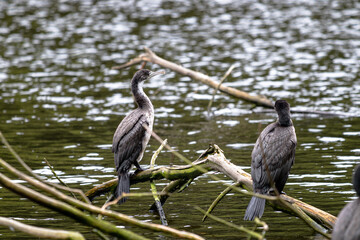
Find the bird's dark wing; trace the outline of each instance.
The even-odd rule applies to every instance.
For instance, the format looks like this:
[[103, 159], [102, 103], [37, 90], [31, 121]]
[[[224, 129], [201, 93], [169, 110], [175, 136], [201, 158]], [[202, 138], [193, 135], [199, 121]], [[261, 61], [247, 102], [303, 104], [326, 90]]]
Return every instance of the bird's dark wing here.
[[131, 167], [137, 160], [140, 154], [144, 151], [143, 146], [143, 139], [145, 138], [146, 130], [142, 125], [148, 123], [145, 115], [140, 112], [136, 109], [124, 118], [118, 127], [114, 135], [113, 142], [112, 150], [114, 153], [114, 159], [117, 172], [125, 172], [129, 171]]
[[252, 153], [252, 177], [254, 181], [254, 185], [259, 188], [270, 185], [270, 180], [266, 168], [266, 164], [269, 171], [271, 179], [276, 183], [277, 187], [282, 186], [277, 190], [282, 191], [283, 186], [287, 180], [288, 174], [295, 158], [295, 150], [297, 141], [295, 131], [293, 127], [281, 127], [276, 123], [272, 123], [265, 128], [260, 135], [256, 143]]

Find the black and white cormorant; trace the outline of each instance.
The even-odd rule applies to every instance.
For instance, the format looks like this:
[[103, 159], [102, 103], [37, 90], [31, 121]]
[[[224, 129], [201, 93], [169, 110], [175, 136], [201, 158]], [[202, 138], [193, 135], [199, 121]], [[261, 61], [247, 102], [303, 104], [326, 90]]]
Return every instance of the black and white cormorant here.
[[[252, 153], [251, 170], [251, 174], [253, 182], [253, 188], [255, 193], [264, 194], [268, 194], [273, 191], [272, 186], [272, 182], [279, 193], [281, 193], [288, 178], [289, 173], [295, 159], [295, 149], [297, 144], [297, 140], [294, 126], [290, 116], [290, 106], [286, 100], [277, 100], [274, 107], [278, 115], [277, 121], [267, 126], [261, 133], [257, 140]], [[254, 197], [252, 197], [245, 214], [244, 220], [254, 220], [255, 217], [261, 218], [263, 214], [265, 206], [265, 199]]]
[[[123, 193], [129, 193], [130, 187], [129, 171], [134, 164], [138, 170], [142, 170], [139, 164], [143, 156], [146, 147], [151, 136], [151, 132], [147, 131], [143, 126], [144, 123], [151, 131], [153, 127], [154, 117], [154, 109], [150, 100], [143, 90], [143, 82], [157, 75], [166, 73], [163, 71], [153, 72], [146, 69], [138, 70], [133, 77], [131, 83], [131, 89], [135, 103], [139, 106], [135, 110], [131, 111], [119, 124], [114, 134], [113, 139], [112, 150], [114, 154], [114, 158], [118, 179], [118, 184], [113, 195], [115, 199]], [[124, 202], [127, 198], [123, 198], [117, 203], [119, 204]]]

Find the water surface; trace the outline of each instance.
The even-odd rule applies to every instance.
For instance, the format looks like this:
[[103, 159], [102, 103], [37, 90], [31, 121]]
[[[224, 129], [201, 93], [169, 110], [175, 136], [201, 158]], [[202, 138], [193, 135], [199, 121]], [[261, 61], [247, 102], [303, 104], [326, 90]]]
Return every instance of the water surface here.
[[[360, 66], [360, 5], [354, 1], [219, 1], [110, 1], [34, 1], [16, 0], [0, 2], [0, 81], [0, 129], [15, 149], [37, 173], [55, 181], [43, 158], [49, 159], [60, 177], [71, 186], [85, 190], [115, 177], [111, 148], [112, 136], [119, 122], [134, 106], [128, 84], [138, 66], [118, 71], [110, 68], [125, 62], [143, 52], [143, 46], [148, 46], [161, 57], [220, 79], [233, 63], [237, 66], [224, 84], [258, 95], [263, 95], [274, 101], [280, 98], [286, 99], [295, 110], [304, 109], [339, 113], [339, 116], [293, 114], [298, 140], [296, 160], [285, 188], [286, 193], [331, 213], [337, 215], [343, 206], [355, 197], [351, 182], [352, 170], [360, 161], [359, 135], [360, 129], [360, 102], [359, 70]], [[249, 171], [251, 152], [260, 130], [276, 119], [275, 113], [223, 94], [217, 96], [212, 107], [215, 117], [207, 119], [207, 106], [214, 90], [196, 81], [167, 70], [166, 75], [152, 79], [144, 85], [155, 107], [155, 131], [187, 158], [196, 159], [209, 143], [217, 143], [232, 162]], [[211, 220], [201, 223], [202, 216], [193, 206], [207, 208], [225, 187], [205, 176], [196, 179], [186, 191], [171, 197], [164, 207], [170, 226], [199, 234], [208, 239], [237, 239], [243, 235]], [[74, 222], [70, 219], [41, 207], [0, 188], [1, 216], [12, 217], [26, 223], [38, 226], [81, 231], [90, 239], [96, 238], [90, 229]], [[263, 219], [271, 227], [266, 239], [313, 239], [319, 236], [298, 218], [266, 208]], [[236, 194], [229, 194], [214, 211], [215, 215], [239, 225], [253, 226], [242, 220], [249, 198]], [[147, 211], [153, 198], [146, 197], [141, 199], [131, 199], [117, 209], [125, 213], [143, 220], [159, 223], [158, 217]], [[165, 150], [157, 159], [159, 165], [184, 164]], [[6, 239], [33, 238], [0, 226], [0, 237]], [[151, 138], [142, 165], [146, 167], [152, 154], [160, 144]], [[0, 147], [0, 156], [15, 166], [20, 166], [4, 147]], [[133, 186], [132, 192], [148, 192], [149, 185], [145, 183]], [[139, 229], [133, 229], [149, 238], [161, 238], [156, 234]], [[96, 199], [95, 204], [102, 205], [105, 197]], [[148, 64], [148, 68], [159, 70], [160, 66]], [[159, 181], [157, 188], [161, 189], [166, 181]]]

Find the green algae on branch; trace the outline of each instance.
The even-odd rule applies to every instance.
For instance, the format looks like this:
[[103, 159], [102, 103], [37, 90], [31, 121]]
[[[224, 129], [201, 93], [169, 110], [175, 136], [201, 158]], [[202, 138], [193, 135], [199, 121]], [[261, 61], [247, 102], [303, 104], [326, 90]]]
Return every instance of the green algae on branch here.
[[85, 239], [82, 234], [78, 232], [59, 230], [50, 229], [28, 225], [15, 220], [3, 217], [0, 217], [0, 225], [6, 226], [10, 228], [24, 232], [28, 234], [39, 238], [56, 239], [61, 239], [80, 240], [85, 240]]
[[[199, 169], [199, 167], [208, 171], [212, 171], [214, 170], [223, 173], [234, 181], [238, 183], [241, 188], [248, 190], [247, 195], [252, 194], [252, 180], [250, 174], [246, 172], [239, 167], [228, 161], [220, 148], [214, 144], [209, 147], [192, 165], [165, 167], [156, 168], [151, 170], [146, 170], [135, 174], [131, 176], [131, 184], [135, 184], [139, 182], [149, 181], [151, 179], [167, 179], [169, 180], [184, 179], [188, 180], [194, 178], [203, 174], [204, 172]], [[264, 196], [270, 201], [267, 201], [271, 206], [278, 210], [298, 216], [299, 213], [289, 206], [289, 204], [294, 207], [300, 209], [313, 220], [325, 228], [321, 228], [321, 232], [326, 234], [326, 229], [331, 229], [335, 223], [336, 217], [315, 207], [287, 195], [280, 194], [280, 198], [288, 204], [285, 204], [271, 196]], [[114, 179], [96, 187], [85, 194], [91, 198], [113, 189], [117, 183], [116, 179]], [[240, 193], [245, 194], [242, 189], [233, 187], [232, 189]], [[310, 221], [305, 221], [304, 217], [300, 216], [310, 227], [314, 228], [315, 224], [310, 224]], [[315, 231], [318, 226], [316, 226]]]

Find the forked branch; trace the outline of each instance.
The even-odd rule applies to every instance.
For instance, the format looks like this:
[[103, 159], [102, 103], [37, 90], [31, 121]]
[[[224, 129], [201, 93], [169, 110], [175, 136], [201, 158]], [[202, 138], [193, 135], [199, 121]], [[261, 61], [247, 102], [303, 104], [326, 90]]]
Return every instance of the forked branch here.
[[[234, 181], [238, 183], [241, 188], [248, 190], [247, 194], [252, 191], [252, 180], [250, 174], [246, 172], [239, 167], [228, 161], [220, 148], [216, 145], [212, 145], [192, 165], [165, 167], [163, 167], [145, 170], [131, 176], [131, 184], [148, 181], [151, 179], [167, 179], [172, 181], [178, 179], [192, 179], [204, 173], [196, 167], [200, 167], [209, 171], [214, 170], [223, 173]], [[288, 195], [281, 194], [280, 196], [282, 200], [294, 207], [295, 209], [299, 209], [316, 222], [328, 229], [332, 229], [336, 220], [336, 217], [326, 212], [292, 197]], [[115, 187], [117, 183], [116, 179], [114, 179], [96, 187], [88, 191], [86, 195], [91, 199], [105, 192], [110, 191]], [[267, 196], [268, 203], [275, 208], [282, 211], [295, 215], [299, 214], [286, 204], [284, 204], [275, 197]], [[244, 194], [244, 190], [234, 187], [233, 190]], [[326, 229], [321, 230], [326, 232]]]
[[141, 54], [137, 57], [122, 65], [114, 68], [115, 69], [122, 69], [145, 61], [153, 63], [169, 69], [185, 76], [188, 76], [193, 79], [201, 82], [215, 89], [218, 88], [220, 91], [241, 99], [248, 102], [254, 103], [258, 105], [270, 108], [273, 108], [273, 102], [266, 98], [262, 96], [255, 96], [243, 91], [230, 87], [223, 85], [219, 85], [219, 82], [214, 80], [209, 76], [205, 74], [189, 69], [175, 63], [169, 61], [158, 56], [153, 52], [149, 48], [145, 47], [145, 53]]

